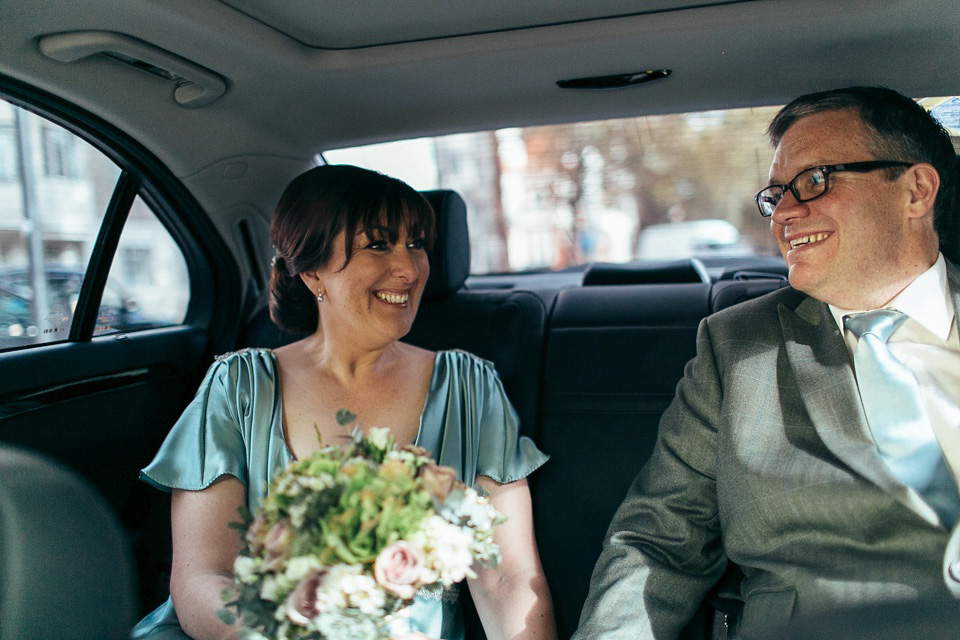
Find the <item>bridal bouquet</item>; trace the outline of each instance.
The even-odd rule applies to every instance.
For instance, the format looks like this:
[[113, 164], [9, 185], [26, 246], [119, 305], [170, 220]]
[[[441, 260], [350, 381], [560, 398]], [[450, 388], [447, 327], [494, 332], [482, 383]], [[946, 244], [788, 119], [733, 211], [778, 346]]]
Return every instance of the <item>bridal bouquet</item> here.
[[[365, 435], [355, 429], [353, 443], [346, 447], [327, 446], [308, 458], [293, 462], [273, 479], [261, 507], [241, 526], [246, 544], [234, 564], [234, 589], [225, 591], [226, 607], [234, 610], [246, 628], [274, 640], [378, 640], [391, 636], [391, 627], [401, 621], [418, 590], [448, 588], [467, 577], [474, 577], [474, 562], [496, 567], [500, 552], [493, 540], [493, 527], [505, 519], [478, 492], [457, 482], [454, 469], [435, 465], [426, 450], [413, 446], [396, 448], [389, 429], [373, 428]], [[235, 618], [233, 611], [223, 610], [221, 616], [230, 624]], [[342, 424], [354, 418], [347, 412], [337, 418]]]

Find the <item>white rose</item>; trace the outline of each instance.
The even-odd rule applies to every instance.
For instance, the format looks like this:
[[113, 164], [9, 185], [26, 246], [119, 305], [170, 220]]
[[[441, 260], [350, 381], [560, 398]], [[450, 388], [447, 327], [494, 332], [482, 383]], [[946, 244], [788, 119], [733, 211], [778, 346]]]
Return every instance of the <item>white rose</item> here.
[[261, 598], [272, 602], [278, 602], [280, 595], [280, 588], [278, 583], [273, 576], [267, 576], [264, 580], [261, 586], [260, 595]]
[[285, 576], [289, 580], [295, 582], [299, 582], [312, 571], [321, 567], [322, 565], [316, 557], [307, 555], [309, 556], [299, 556], [292, 558], [288, 561]]
[[256, 580], [256, 570], [258, 566], [258, 561], [247, 556], [239, 555], [234, 564], [234, 573], [240, 581], [247, 584], [253, 584]]
[[315, 622], [320, 633], [329, 638], [336, 638], [340, 640], [376, 640], [382, 636], [377, 626], [372, 620], [365, 618], [346, 617], [335, 613], [326, 613], [319, 615]]
[[412, 452], [405, 450], [399, 450], [393, 449], [386, 453], [385, 460], [399, 460], [408, 464], [414, 464], [416, 460], [416, 456]]
[[381, 450], [386, 450], [389, 445], [389, 438], [391, 434], [390, 429], [385, 427], [374, 427], [369, 430], [366, 436], [371, 445]]
[[290, 521], [294, 528], [298, 529], [303, 526], [308, 505], [301, 503], [290, 505], [289, 509]]

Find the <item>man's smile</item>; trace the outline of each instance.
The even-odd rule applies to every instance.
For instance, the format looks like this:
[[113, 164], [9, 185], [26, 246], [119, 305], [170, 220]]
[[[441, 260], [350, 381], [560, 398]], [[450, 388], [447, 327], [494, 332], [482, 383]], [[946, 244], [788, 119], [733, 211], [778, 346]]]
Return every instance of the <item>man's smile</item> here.
[[799, 236], [792, 238], [787, 241], [792, 250], [802, 246], [810, 245], [821, 242], [833, 234], [826, 232], [820, 232], [807, 235]]

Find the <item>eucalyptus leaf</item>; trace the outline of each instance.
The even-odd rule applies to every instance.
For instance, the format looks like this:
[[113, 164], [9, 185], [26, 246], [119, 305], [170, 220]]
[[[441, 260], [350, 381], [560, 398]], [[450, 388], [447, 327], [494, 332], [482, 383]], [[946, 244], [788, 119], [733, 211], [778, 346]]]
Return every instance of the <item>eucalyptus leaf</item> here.
[[357, 416], [345, 408], [342, 408], [337, 411], [336, 415], [336, 419], [337, 423], [341, 426], [345, 426], [355, 421]]

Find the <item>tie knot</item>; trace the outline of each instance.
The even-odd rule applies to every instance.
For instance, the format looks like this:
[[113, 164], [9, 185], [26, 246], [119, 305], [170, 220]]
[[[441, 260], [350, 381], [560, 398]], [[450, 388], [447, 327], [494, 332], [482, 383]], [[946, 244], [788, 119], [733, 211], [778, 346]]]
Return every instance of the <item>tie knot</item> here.
[[895, 331], [908, 317], [901, 312], [890, 309], [880, 309], [844, 317], [844, 326], [853, 333], [859, 340], [864, 334], [872, 333], [885, 343]]

